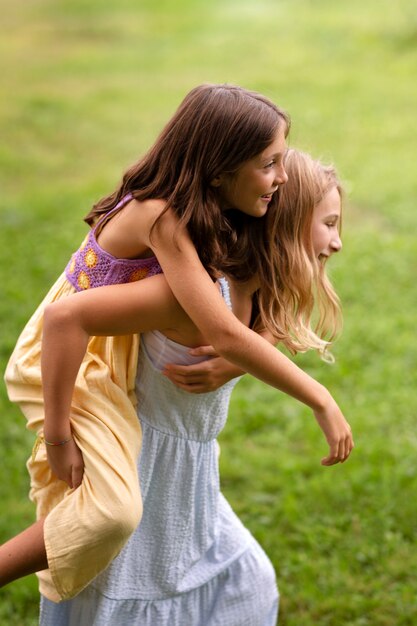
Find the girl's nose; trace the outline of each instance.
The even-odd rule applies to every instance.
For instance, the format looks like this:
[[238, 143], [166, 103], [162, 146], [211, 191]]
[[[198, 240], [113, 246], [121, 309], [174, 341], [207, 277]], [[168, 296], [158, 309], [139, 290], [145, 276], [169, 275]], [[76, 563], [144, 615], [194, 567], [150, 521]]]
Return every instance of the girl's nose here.
[[333, 238], [331, 242], [331, 247], [334, 253], [335, 252], [339, 252], [342, 248], [342, 242], [340, 237], [338, 236], [334, 238]]
[[275, 179], [275, 184], [279, 185], [284, 184], [288, 181], [288, 176], [286, 170], [285, 171], [284, 165], [281, 164], [276, 170]]

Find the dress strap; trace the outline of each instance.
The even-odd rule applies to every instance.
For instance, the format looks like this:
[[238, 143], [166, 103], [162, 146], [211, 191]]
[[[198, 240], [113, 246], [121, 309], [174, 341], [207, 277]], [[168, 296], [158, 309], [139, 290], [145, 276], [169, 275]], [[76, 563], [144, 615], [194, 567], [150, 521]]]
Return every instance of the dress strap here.
[[225, 302], [229, 309], [232, 309], [232, 304], [231, 300], [229, 283], [225, 277], [219, 277], [218, 280], [222, 296], [225, 301]]
[[131, 193], [129, 192], [117, 203], [115, 207], [102, 215], [93, 228], [93, 232], [96, 234], [100, 226], [104, 225], [104, 221], [105, 222], [132, 200], [133, 197]]

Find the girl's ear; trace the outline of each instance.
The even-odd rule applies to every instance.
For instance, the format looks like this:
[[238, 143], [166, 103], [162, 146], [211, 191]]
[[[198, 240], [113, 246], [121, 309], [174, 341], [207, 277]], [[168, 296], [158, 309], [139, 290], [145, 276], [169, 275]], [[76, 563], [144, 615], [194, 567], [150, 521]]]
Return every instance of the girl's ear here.
[[212, 180], [210, 184], [214, 187], [220, 187], [220, 186], [222, 183], [222, 177], [219, 175], [212, 179]]

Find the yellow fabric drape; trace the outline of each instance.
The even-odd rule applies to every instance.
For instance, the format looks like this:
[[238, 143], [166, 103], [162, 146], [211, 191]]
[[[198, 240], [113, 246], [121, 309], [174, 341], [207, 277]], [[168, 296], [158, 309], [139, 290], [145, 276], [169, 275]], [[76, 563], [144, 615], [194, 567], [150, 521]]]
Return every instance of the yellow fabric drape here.
[[[73, 597], [103, 570], [119, 552], [140, 521], [142, 507], [136, 463], [141, 444], [141, 431], [135, 408], [135, 384], [139, 339], [137, 335], [116, 337], [91, 337], [78, 377], [73, 397], [70, 419], [74, 437], [83, 454], [85, 469], [82, 485], [74, 491], [53, 476], [47, 462], [45, 446], [40, 446], [34, 460], [30, 458], [27, 464], [31, 481], [30, 498], [36, 503], [37, 519], [45, 517], [44, 535], [49, 569], [38, 573], [40, 592], [55, 603]], [[5, 378], [10, 400], [18, 404], [27, 420], [27, 427], [38, 434], [42, 433], [44, 414], [40, 362], [43, 310], [48, 303], [75, 292], [63, 273], [51, 289], [24, 329], [7, 366]]]

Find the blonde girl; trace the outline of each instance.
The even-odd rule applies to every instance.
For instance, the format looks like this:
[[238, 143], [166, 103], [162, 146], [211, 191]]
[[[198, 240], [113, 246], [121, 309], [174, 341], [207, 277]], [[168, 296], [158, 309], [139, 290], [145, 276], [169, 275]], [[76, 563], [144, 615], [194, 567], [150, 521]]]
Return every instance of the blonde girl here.
[[[93, 622], [104, 626], [168, 626], [223, 624], [230, 626], [276, 626], [278, 595], [272, 565], [258, 544], [235, 516], [220, 492], [215, 437], [225, 423], [233, 381], [214, 392], [193, 396], [175, 387], [160, 373], [169, 358], [189, 363], [188, 347], [205, 340], [175, 300], [162, 275], [137, 285], [110, 287], [75, 296], [50, 306], [46, 313], [44, 344], [47, 349], [45, 379], [51, 379], [52, 365], [59, 367], [67, 383], [59, 385], [64, 394], [74, 377], [92, 333], [142, 332], [137, 381], [138, 411], [144, 437], [138, 467], [144, 501], [144, 517], [128, 544], [110, 566], [74, 599], [58, 605], [42, 598], [40, 626], [87, 626]], [[291, 337], [290, 349], [303, 350], [314, 341], [322, 353], [324, 334], [334, 336], [341, 320], [338, 299], [326, 276], [325, 265], [327, 258], [342, 248], [339, 232], [341, 205], [340, 185], [334, 169], [323, 165], [306, 154], [290, 150], [285, 160], [290, 182], [280, 190], [278, 205], [266, 232], [269, 251], [279, 259], [275, 280], [281, 285], [282, 300], [297, 317], [302, 332]], [[252, 312], [250, 287], [220, 278], [217, 282], [225, 299], [243, 323], [249, 323]], [[313, 330], [309, 321], [318, 301], [322, 305], [318, 323], [320, 331]], [[302, 280], [287, 279], [290, 266]], [[65, 338], [58, 344], [57, 339], [63, 331]], [[286, 321], [280, 328], [285, 336]]]
[[[31, 496], [36, 503], [38, 522], [6, 548], [9, 552], [16, 547], [16, 557], [5, 560], [0, 551], [0, 582], [38, 569], [41, 593], [55, 602], [74, 596], [114, 558], [136, 527], [142, 512], [135, 462], [140, 449], [141, 434], [134, 406], [134, 378], [138, 349], [138, 337], [92, 338], [73, 396], [61, 394], [55, 386], [56, 405], [53, 411], [43, 406], [40, 366], [40, 349], [44, 306], [71, 293], [114, 282], [126, 282], [163, 272], [178, 302], [221, 356], [312, 407], [331, 447], [324, 462], [330, 464], [347, 459], [351, 445], [350, 428], [330, 394], [260, 337], [240, 323], [224, 303], [212, 279], [221, 271], [240, 281], [256, 277], [264, 283], [269, 270], [258, 250], [263, 238], [262, 223], [279, 185], [287, 180], [283, 165], [289, 121], [285, 113], [261, 96], [236, 87], [203, 85], [190, 92], [147, 155], [128, 171], [116, 191], [97, 204], [86, 220], [95, 224], [81, 249], [76, 253], [23, 332], [5, 373], [10, 399], [20, 404], [30, 427], [49, 443], [41, 446], [30, 462]], [[32, 548], [41, 536], [45, 549], [36, 555]], [[110, 483], [104, 467], [114, 474]], [[84, 463], [88, 472], [81, 485]], [[265, 311], [260, 291], [260, 311]], [[71, 404], [71, 422], [66, 418]]]

